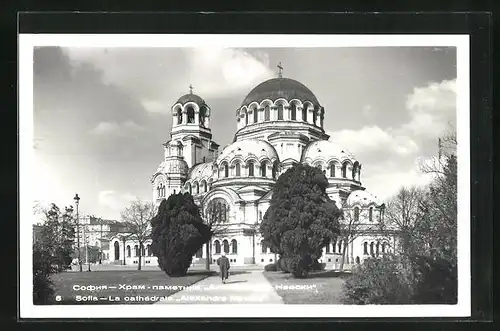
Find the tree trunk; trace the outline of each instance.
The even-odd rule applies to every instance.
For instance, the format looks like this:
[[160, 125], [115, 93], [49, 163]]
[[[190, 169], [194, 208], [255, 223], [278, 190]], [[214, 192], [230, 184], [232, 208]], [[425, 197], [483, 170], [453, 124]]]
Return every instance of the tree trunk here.
[[340, 271], [343, 271], [345, 255], [346, 255], [347, 247], [348, 244], [344, 244], [342, 250], [341, 262], [340, 267]]
[[205, 266], [208, 271], [210, 270], [211, 259], [210, 252], [211, 243], [211, 239], [210, 238], [206, 244], [206, 266]]
[[138, 264], [138, 268], [139, 272], [141, 270], [142, 254], [142, 244], [143, 243], [139, 242], [139, 252], [138, 256], [139, 255]]

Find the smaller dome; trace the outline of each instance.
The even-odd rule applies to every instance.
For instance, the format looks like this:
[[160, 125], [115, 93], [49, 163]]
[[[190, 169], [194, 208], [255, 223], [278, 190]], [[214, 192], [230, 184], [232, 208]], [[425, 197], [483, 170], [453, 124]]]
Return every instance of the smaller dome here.
[[158, 166], [157, 172], [159, 172], [167, 174], [178, 174], [185, 175], [187, 176], [189, 169], [189, 168], [186, 162], [182, 158], [176, 157], [169, 157]]
[[380, 203], [380, 202], [378, 198], [370, 193], [364, 190], [358, 190], [354, 191], [348, 196], [347, 201], [347, 205], [351, 207], [358, 205], [359, 206], [363, 207], [367, 207], [370, 205], [374, 204], [379, 207]]
[[189, 179], [207, 179], [211, 177], [213, 173], [212, 166], [212, 162], [206, 162], [208, 163], [204, 163], [198, 164], [191, 168], [189, 172]]
[[201, 105], [205, 104], [205, 102], [201, 97], [197, 95], [192, 93], [189, 93], [182, 96], [178, 99], [176, 103], [185, 104], [188, 102], [193, 102], [199, 105]]
[[246, 140], [237, 141], [225, 147], [217, 159], [218, 164], [225, 159], [229, 161], [236, 157], [238, 157], [244, 160], [249, 157], [252, 156], [259, 160], [265, 158], [272, 160], [277, 160], [278, 156], [276, 151], [272, 145], [265, 141], [256, 139], [248, 139]]
[[326, 140], [320, 140], [309, 143], [304, 150], [302, 156], [302, 161], [307, 161], [312, 162], [318, 159], [322, 159], [327, 162], [332, 159], [336, 159], [340, 161], [347, 159], [353, 160], [354, 162], [355, 158], [354, 155], [347, 150], [340, 147], [334, 143], [330, 141]]

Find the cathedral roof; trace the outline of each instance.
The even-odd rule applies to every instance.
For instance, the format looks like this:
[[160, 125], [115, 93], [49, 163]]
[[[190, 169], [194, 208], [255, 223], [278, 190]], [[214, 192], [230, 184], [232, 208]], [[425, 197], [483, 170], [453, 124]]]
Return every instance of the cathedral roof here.
[[332, 159], [340, 161], [347, 159], [351, 160], [355, 163], [355, 158], [353, 154], [330, 141], [326, 140], [317, 140], [319, 141], [314, 141], [308, 144], [304, 150], [302, 156], [302, 161], [306, 161], [313, 162], [318, 159], [321, 159], [327, 162]]
[[245, 160], [252, 156], [259, 160], [266, 158], [273, 160], [277, 160], [278, 156], [276, 151], [272, 145], [265, 141], [257, 139], [248, 139], [237, 141], [225, 147], [217, 159], [217, 165], [224, 160], [230, 161], [235, 158], [239, 158]]
[[191, 179], [200, 179], [204, 178], [207, 179], [211, 177], [213, 172], [212, 167], [213, 163], [212, 162], [208, 162], [206, 163], [202, 163], [194, 165], [189, 171], [189, 173], [188, 177]]
[[347, 200], [347, 204], [349, 207], [353, 207], [357, 205], [362, 207], [366, 207], [372, 204], [379, 206], [380, 202], [378, 198], [370, 193], [364, 190], [357, 190], [353, 192], [348, 196]]
[[298, 81], [288, 78], [278, 77], [280, 78], [273, 78], [265, 81], [256, 86], [246, 97], [242, 102], [242, 106], [247, 105], [254, 101], [259, 102], [263, 100], [268, 99], [275, 101], [276, 99], [283, 98], [289, 101], [293, 99], [298, 99], [302, 101], [309, 101], [316, 105], [319, 103], [316, 97], [308, 87]]
[[201, 97], [197, 95], [192, 93], [189, 93], [182, 96], [178, 99], [176, 103], [185, 104], [188, 102], [193, 102], [199, 105], [201, 105], [205, 104], [205, 102]]
[[166, 160], [161, 163], [157, 169], [157, 173], [176, 174], [188, 175], [189, 168], [185, 160], [179, 157], [168, 157]]

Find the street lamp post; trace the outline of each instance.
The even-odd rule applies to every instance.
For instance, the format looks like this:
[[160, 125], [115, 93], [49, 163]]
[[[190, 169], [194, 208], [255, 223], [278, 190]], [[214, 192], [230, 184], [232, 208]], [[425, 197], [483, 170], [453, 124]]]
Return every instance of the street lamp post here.
[[87, 232], [88, 232], [88, 229], [86, 229], [86, 224], [84, 224], [84, 233], [85, 247], [85, 251], [86, 263], [88, 266], [88, 271], [91, 271], [90, 266], [89, 260], [88, 257], [89, 254], [88, 247], [89, 236]]
[[78, 206], [79, 208], [79, 204], [80, 196], [79, 198], [78, 194], [75, 194], [74, 200], [75, 200], [76, 207], [77, 223], [77, 241], [78, 255], [79, 271], [82, 272], [81, 254], [80, 243], [80, 237], [79, 218], [79, 211]]

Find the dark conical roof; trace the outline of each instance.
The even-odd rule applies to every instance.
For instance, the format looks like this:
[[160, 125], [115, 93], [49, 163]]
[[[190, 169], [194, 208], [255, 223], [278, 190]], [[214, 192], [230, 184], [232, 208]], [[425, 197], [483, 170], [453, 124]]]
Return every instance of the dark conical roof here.
[[265, 99], [275, 100], [281, 98], [288, 100], [294, 99], [298, 99], [302, 101], [309, 101], [315, 104], [319, 104], [318, 100], [311, 90], [303, 84], [293, 79], [279, 77], [281, 78], [273, 78], [265, 81], [256, 86], [246, 97], [242, 103], [242, 105], [247, 105], [254, 101], [259, 102]]

